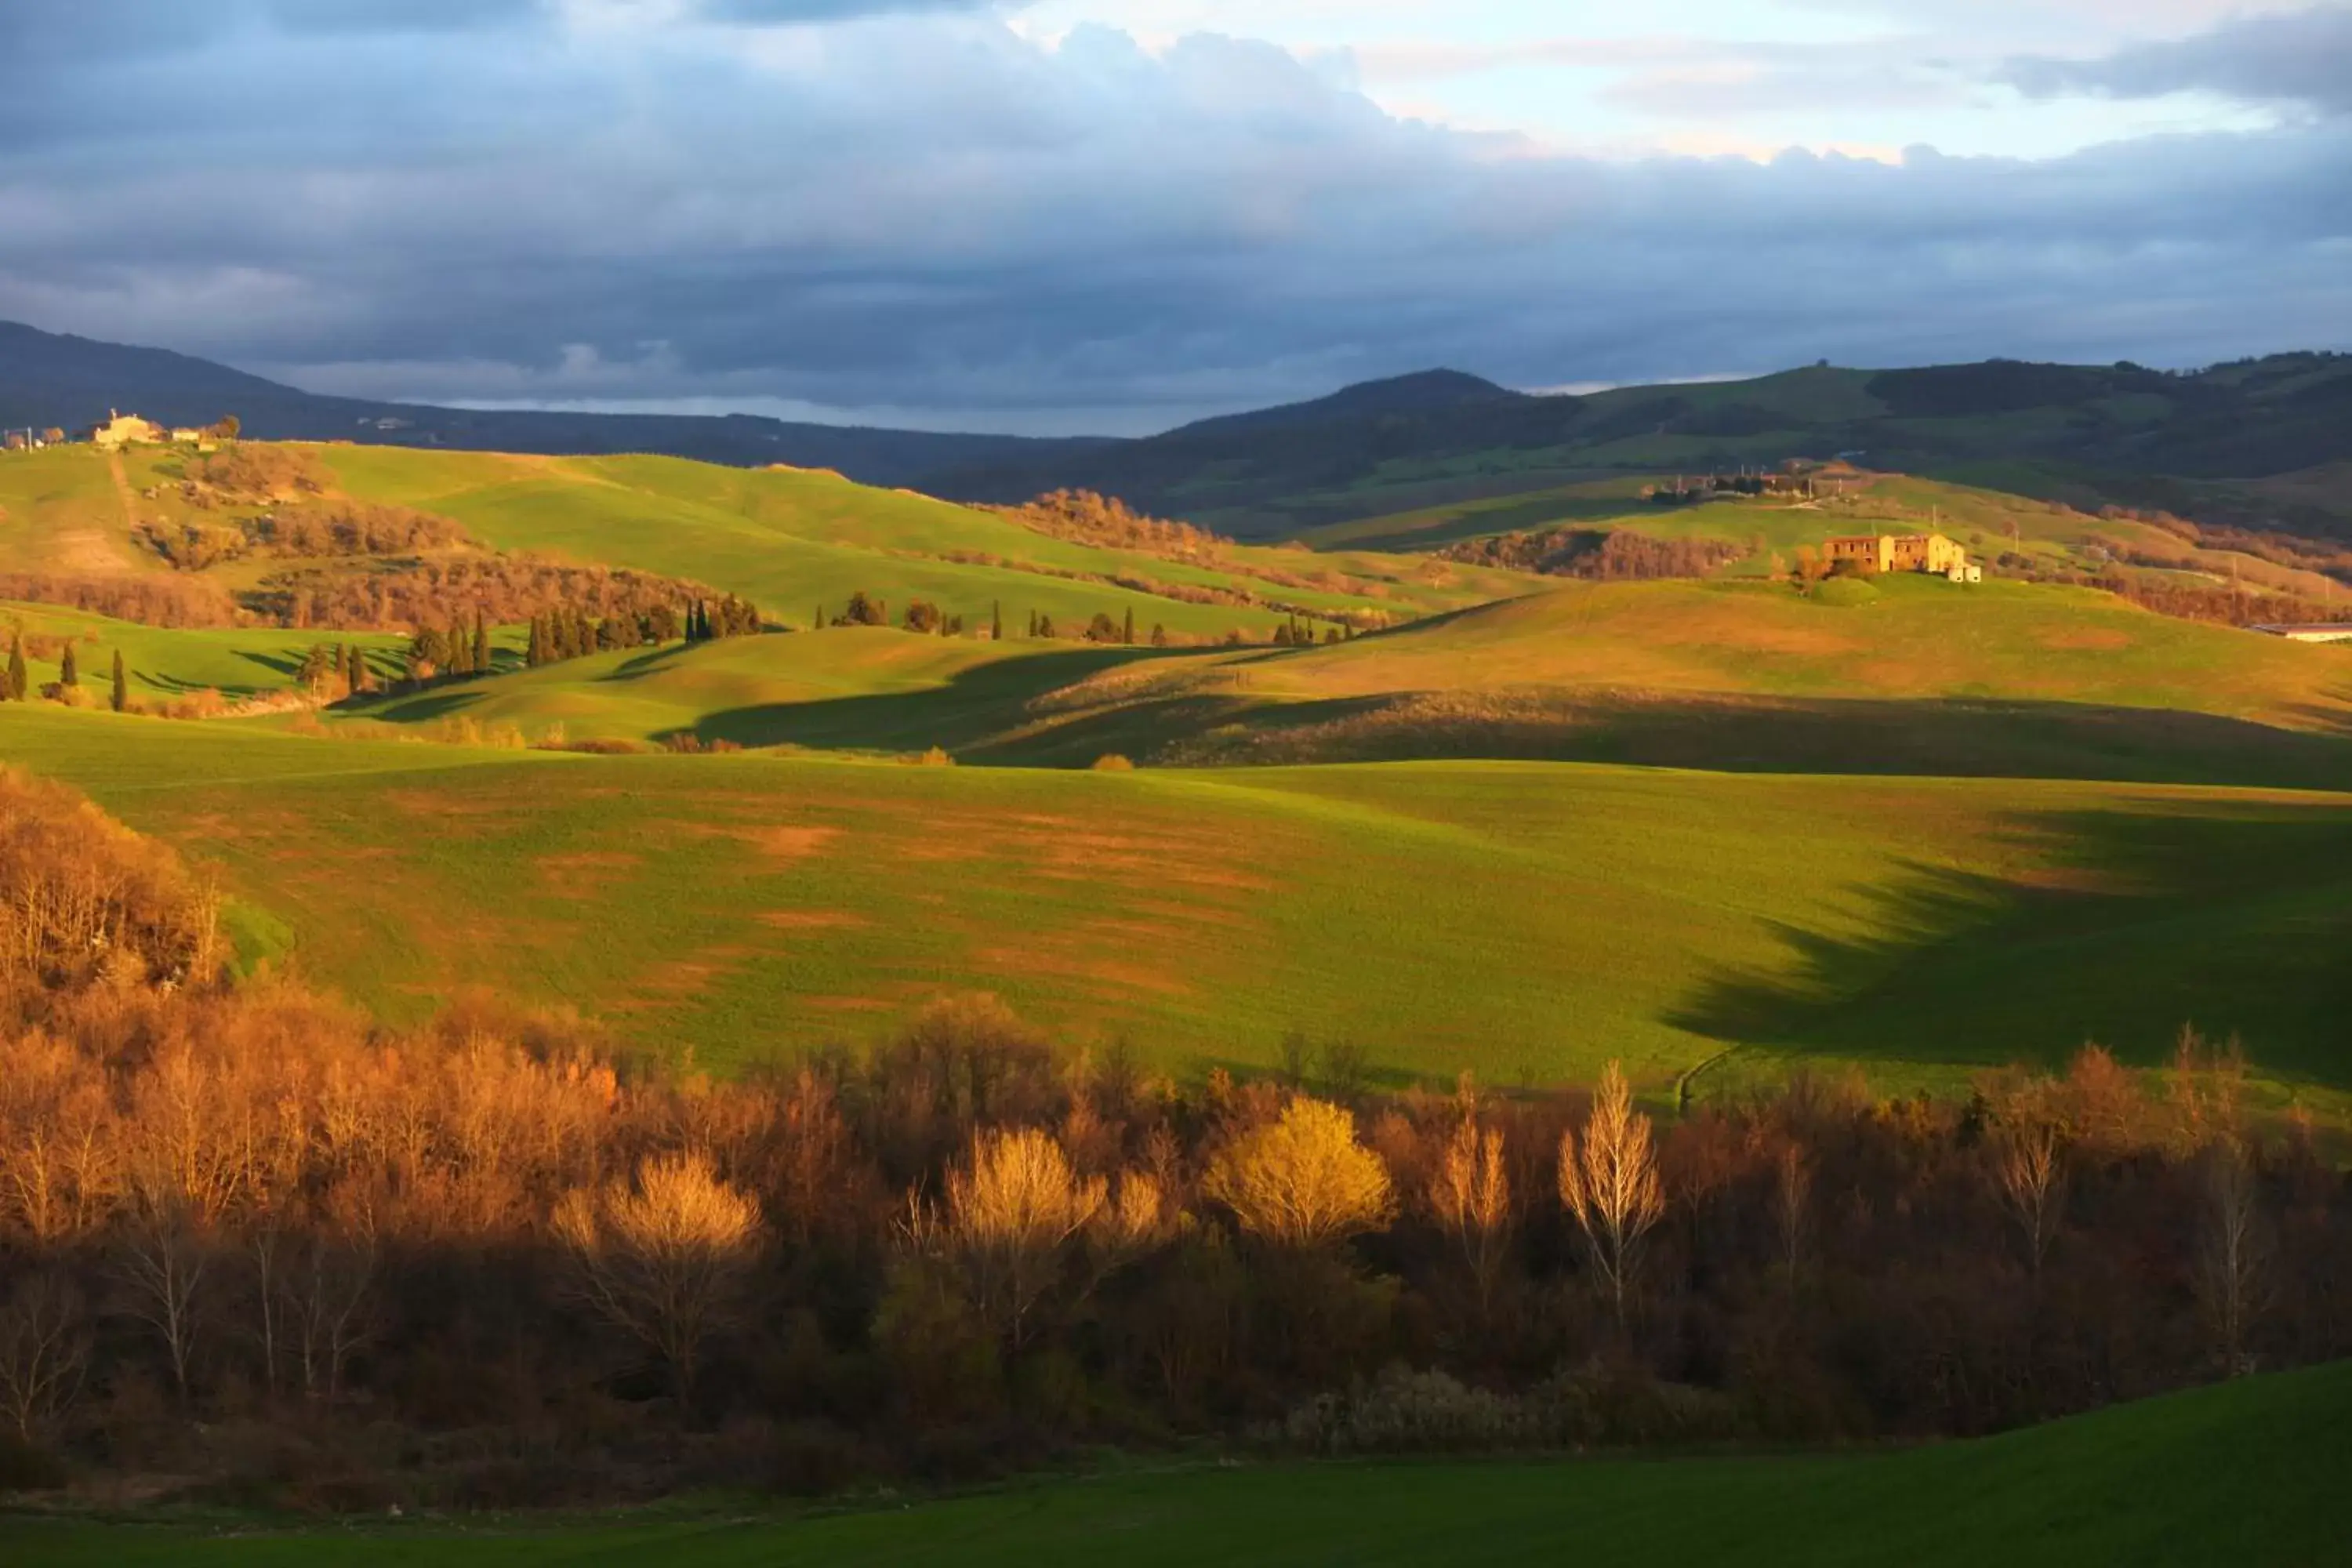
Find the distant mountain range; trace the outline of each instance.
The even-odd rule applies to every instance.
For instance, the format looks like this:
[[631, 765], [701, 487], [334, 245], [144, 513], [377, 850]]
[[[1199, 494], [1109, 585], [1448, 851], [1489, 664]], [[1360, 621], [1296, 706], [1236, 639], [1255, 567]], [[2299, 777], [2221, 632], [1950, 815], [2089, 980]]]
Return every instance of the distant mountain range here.
[[1187, 518], [1245, 537], [1277, 537], [1353, 518], [1628, 472], [1692, 472], [1856, 452], [1871, 466], [1937, 474], [2084, 502], [2110, 499], [2244, 523], [2352, 535], [2352, 354], [2291, 353], [2176, 374], [2134, 365], [2083, 366], [2004, 361], [1879, 371], [1819, 365], [1743, 381], [1624, 387], [1585, 395], [1521, 394], [1457, 371], [1439, 370], [1352, 385], [1314, 401], [1207, 419], [1148, 437], [1044, 439], [799, 424], [748, 416], [705, 416], [463, 410], [315, 395], [197, 358], [0, 324], [0, 426], [89, 426], [114, 406], [170, 423], [201, 423], [234, 412], [255, 437], [567, 454], [654, 451], [723, 463], [833, 468], [857, 480], [971, 500], [1016, 501], [1061, 486], [1099, 489], [1156, 514]]
[[42, 331], [20, 323], [0, 321], [0, 427], [87, 427], [118, 408], [172, 425], [205, 424], [233, 412], [249, 434], [264, 439], [322, 440], [569, 455], [653, 452], [741, 466], [778, 463], [836, 469], [863, 482], [904, 487], [950, 468], [1002, 462], [1044, 462], [1097, 444], [1086, 438], [1059, 440], [822, 426], [746, 416], [712, 416], [470, 410], [314, 395], [196, 357]]

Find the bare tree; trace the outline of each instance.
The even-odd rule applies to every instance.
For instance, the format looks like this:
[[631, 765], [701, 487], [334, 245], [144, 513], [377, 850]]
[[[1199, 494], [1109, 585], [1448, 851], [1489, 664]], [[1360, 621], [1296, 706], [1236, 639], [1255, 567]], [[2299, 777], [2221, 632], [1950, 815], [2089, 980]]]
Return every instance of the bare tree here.
[[178, 1194], [145, 1189], [138, 1193], [118, 1232], [115, 1253], [130, 1315], [145, 1323], [163, 1344], [178, 1401], [184, 1406], [191, 1395], [191, 1371], [199, 1327], [199, 1297], [212, 1260], [212, 1246]]
[[289, 1247], [280, 1215], [267, 1211], [254, 1217], [246, 1233], [245, 1255], [254, 1272], [254, 1332], [262, 1363], [265, 1387], [273, 1398], [278, 1394], [280, 1360], [278, 1340], [280, 1296], [283, 1290], [284, 1257]]
[[2252, 1154], [2240, 1138], [2224, 1136], [2209, 1144], [2200, 1158], [2198, 1178], [2197, 1247], [2193, 1276], [2197, 1295], [2228, 1376], [2249, 1370], [2244, 1347], [2247, 1330], [2265, 1301], [2267, 1244], [2262, 1230], [2258, 1178]]
[[27, 1443], [69, 1405], [79, 1391], [90, 1355], [91, 1342], [86, 1308], [81, 1295], [63, 1275], [44, 1270], [21, 1279], [0, 1309], [0, 1412], [14, 1425], [20, 1438]]
[[1604, 1071], [1580, 1148], [1573, 1130], [1563, 1132], [1559, 1148], [1559, 1195], [1585, 1236], [1589, 1256], [1610, 1294], [1620, 1331], [1625, 1326], [1629, 1289], [1639, 1265], [1644, 1238], [1664, 1215], [1664, 1191], [1657, 1170], [1650, 1118], [1633, 1110], [1630, 1088], [1618, 1062], [1611, 1061]]
[[305, 1397], [331, 1404], [340, 1396], [343, 1371], [352, 1354], [373, 1336], [374, 1320], [372, 1311], [377, 1251], [372, 1229], [363, 1226], [343, 1226], [333, 1236], [313, 1232], [293, 1251], [280, 1275], [283, 1323], [299, 1366]]
[[1791, 1137], [1780, 1145], [1774, 1162], [1771, 1213], [1780, 1263], [1787, 1287], [1793, 1289], [1800, 1276], [1811, 1231], [1811, 1204], [1812, 1170], [1803, 1145]]
[[1992, 1142], [1992, 1171], [1996, 1192], [2004, 1211], [2016, 1227], [2032, 1281], [2038, 1288], [2046, 1258], [2063, 1215], [2065, 1184], [2063, 1151], [2056, 1125], [2041, 1120], [2027, 1125], [2004, 1127]]
[[[949, 1173], [944, 1204], [935, 1213], [913, 1205], [908, 1233], [918, 1245], [951, 1261], [983, 1322], [1017, 1348], [1027, 1335], [1030, 1312], [1063, 1271], [1070, 1243], [1104, 1212], [1108, 1192], [1105, 1179], [1079, 1177], [1055, 1137], [1034, 1128], [976, 1132], [967, 1160]], [[1156, 1210], [1157, 1191], [1149, 1194]]]
[[1498, 1129], [1481, 1129], [1473, 1106], [1465, 1112], [1431, 1179], [1429, 1201], [1441, 1224], [1453, 1236], [1472, 1275], [1482, 1321], [1491, 1314], [1495, 1291], [1507, 1251], [1512, 1220], [1510, 1183], [1505, 1163], [1504, 1137]]
[[648, 1158], [639, 1164], [634, 1182], [614, 1181], [594, 1190], [575, 1189], [566, 1194], [553, 1215], [554, 1230], [575, 1259], [580, 1293], [599, 1314], [656, 1352], [671, 1370], [680, 1398], [690, 1394], [700, 1347], [726, 1313], [755, 1247], [761, 1215], [757, 1201], [719, 1179], [706, 1154], [680, 1153]]

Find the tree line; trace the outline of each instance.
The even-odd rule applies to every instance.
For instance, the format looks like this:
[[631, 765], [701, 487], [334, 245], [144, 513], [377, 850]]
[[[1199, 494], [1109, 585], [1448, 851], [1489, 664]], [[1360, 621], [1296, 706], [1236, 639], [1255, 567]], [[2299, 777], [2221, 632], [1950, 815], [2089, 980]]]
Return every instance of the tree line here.
[[1478, 565], [1507, 567], [1546, 574], [1607, 581], [1704, 577], [1748, 552], [1746, 548], [1725, 540], [1692, 537], [1655, 538], [1630, 529], [1553, 528], [1507, 533], [1456, 542], [1434, 552], [1441, 558]]
[[2139, 1075], [2089, 1047], [2065, 1071], [1989, 1073], [1969, 1096], [1885, 1100], [1836, 1078], [1682, 1110], [1645, 1104], [1614, 1067], [1593, 1087], [1372, 1092], [1362, 1051], [1297, 1041], [1267, 1075], [1171, 1081], [1121, 1051], [1071, 1053], [985, 997], [942, 1000], [870, 1048], [825, 1050], [722, 1082], [615, 1056], [586, 1025], [466, 1000], [424, 1028], [391, 1029], [286, 982], [230, 983], [215, 898], [178, 859], [58, 787], [0, 773], [0, 1428], [16, 1477], [106, 1469], [199, 1475], [226, 1495], [327, 1507], [510, 1506], [722, 1485], [821, 1491], [878, 1478], [968, 1479], [1108, 1443], [1150, 1447], [1188, 1438], [1332, 1451], [1909, 1437], [1982, 1432], [2241, 1371], [2352, 1352], [2352, 1193], [2307, 1126], [2253, 1115], [2239, 1054], [2186, 1035], [2171, 1071]]
[[[74, 638], [37, 639], [53, 641], [58, 648], [58, 672], [57, 680], [36, 689], [27, 660], [27, 639], [20, 627], [12, 633], [5, 665], [0, 667], [0, 700], [26, 701], [37, 696], [75, 706], [94, 706], [99, 698], [82, 686]], [[120, 648], [112, 653], [107, 703], [117, 713], [131, 709], [127, 667]]]
[[595, 621], [578, 610], [558, 610], [531, 619], [524, 660], [531, 668], [599, 652], [657, 645], [675, 640], [695, 643], [730, 637], [756, 635], [764, 629], [764, 620], [755, 604], [730, 595], [713, 599], [698, 598], [688, 602], [683, 614], [671, 605], [658, 604], [639, 615], [614, 615]]
[[[1132, 605], [1117, 616], [1099, 610], [1084, 622], [1066, 628], [1048, 611], [1028, 610], [1021, 636], [1027, 640], [1079, 640], [1098, 645], [1170, 647], [1172, 639], [1164, 624], [1156, 622], [1140, 632]], [[822, 602], [816, 605], [813, 624], [818, 627], [885, 626], [892, 624], [887, 599], [861, 590], [854, 592], [835, 615]], [[1291, 611], [1264, 640], [1279, 647], [1304, 647], [1351, 639], [1356, 635], [1353, 624], [1341, 619], [1322, 623], [1318, 640], [1316, 621]], [[901, 629], [919, 635], [950, 637], [966, 636], [966, 619], [934, 602], [919, 598], [908, 602], [898, 623]], [[988, 637], [1002, 642], [1008, 635], [1001, 600], [991, 604], [986, 625]], [[1261, 639], [1235, 627], [1222, 639], [1231, 646]]]

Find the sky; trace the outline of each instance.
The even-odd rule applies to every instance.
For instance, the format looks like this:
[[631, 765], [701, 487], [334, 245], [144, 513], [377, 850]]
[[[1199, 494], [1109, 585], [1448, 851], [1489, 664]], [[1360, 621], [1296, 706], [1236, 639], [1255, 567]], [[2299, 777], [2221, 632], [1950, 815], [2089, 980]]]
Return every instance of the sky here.
[[2003, 356], [2186, 366], [2294, 347], [2352, 348], [2352, 5], [2148, 0], [0, 0], [0, 319], [205, 355], [322, 393], [489, 405], [662, 409], [1025, 434], [1130, 434], [1442, 364], [1529, 389], [1736, 375], [1815, 362], [1885, 366]]

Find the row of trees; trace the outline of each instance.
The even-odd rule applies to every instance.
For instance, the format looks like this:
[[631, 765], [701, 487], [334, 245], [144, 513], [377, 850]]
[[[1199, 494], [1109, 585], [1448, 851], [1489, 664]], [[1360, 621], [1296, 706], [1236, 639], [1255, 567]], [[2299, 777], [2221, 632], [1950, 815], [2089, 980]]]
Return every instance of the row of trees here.
[[[1354, 1051], [1299, 1049], [1286, 1076], [1176, 1084], [1120, 1054], [1068, 1054], [985, 998], [939, 1003], [873, 1050], [824, 1052], [726, 1084], [616, 1062], [582, 1026], [467, 1002], [422, 1031], [393, 1032], [286, 984], [229, 988], [205, 889], [169, 857], [61, 792], [7, 777], [0, 786], [0, 1411], [16, 1441], [72, 1463], [200, 1473], [236, 1463], [311, 1501], [530, 1502], [676, 1483], [835, 1487], [866, 1474], [964, 1475], [1101, 1440], [1149, 1445], [1187, 1432], [1342, 1447], [1973, 1433], [2236, 1371], [2352, 1352], [2352, 1190], [2299, 1128], [2264, 1128], [2245, 1109], [2242, 1062], [2189, 1037], [2169, 1075], [2140, 1076], [2088, 1049], [2064, 1075], [1994, 1074], [1969, 1099], [1887, 1100], [1819, 1079], [1656, 1121], [1613, 1067], [1594, 1089], [1370, 1093]], [[236, 1459], [255, 1424], [304, 1437]]]
[[722, 597], [705, 584], [628, 570], [548, 562], [523, 556], [457, 554], [363, 566], [333, 565], [296, 568], [272, 574], [242, 597], [248, 612], [274, 624], [295, 628], [361, 629], [391, 626], [438, 627], [486, 618], [492, 625], [523, 624], [538, 616], [569, 614], [602, 620], [615, 616], [643, 619], [664, 607], [675, 616], [678, 606], [700, 601], [718, 606]]
[[[0, 700], [28, 700], [34, 694], [26, 652], [24, 633], [19, 629], [12, 635], [8, 657], [5, 667], [0, 667]], [[73, 641], [68, 637], [61, 647], [58, 681], [46, 690], [70, 702], [81, 699], [82, 690], [78, 657]], [[130, 704], [127, 667], [119, 648], [112, 653], [109, 701], [113, 711], [126, 711]]]
[[681, 638], [691, 643], [728, 637], [755, 635], [763, 629], [763, 620], [755, 605], [729, 595], [717, 599], [696, 598], [688, 603], [682, 616], [673, 605], [660, 603], [641, 614], [610, 616], [595, 622], [582, 612], [559, 610], [531, 620], [525, 661], [530, 668], [598, 652], [658, 645]]
[[1560, 527], [1501, 534], [1452, 544], [1435, 552], [1442, 558], [1475, 564], [1507, 567], [1549, 574], [1604, 581], [1704, 577], [1748, 552], [1729, 541], [1701, 538], [1655, 538], [1633, 530]]

